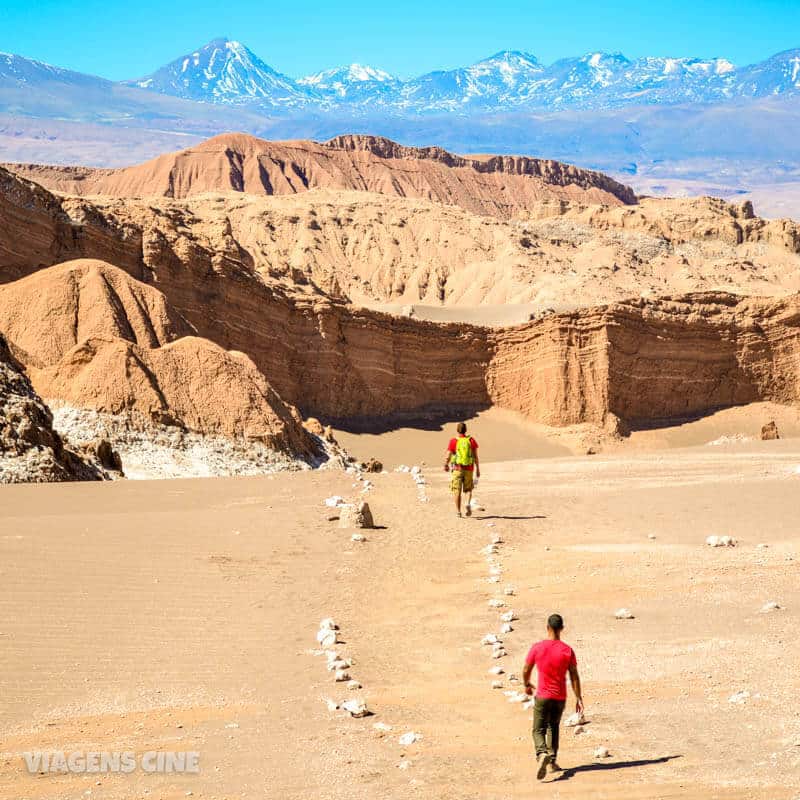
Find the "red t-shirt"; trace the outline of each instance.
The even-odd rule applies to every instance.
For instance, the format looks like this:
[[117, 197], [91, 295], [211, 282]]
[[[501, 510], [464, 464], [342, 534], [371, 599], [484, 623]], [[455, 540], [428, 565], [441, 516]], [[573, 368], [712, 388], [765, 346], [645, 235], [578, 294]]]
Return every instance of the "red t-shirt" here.
[[566, 701], [567, 696], [566, 681], [566, 675], [570, 666], [576, 666], [576, 658], [574, 652], [570, 646], [559, 640], [542, 640], [531, 647], [526, 659], [526, 664], [537, 666], [537, 685], [536, 698]]
[[[450, 440], [448, 447], [449, 452], [455, 454], [456, 450], [457, 438], [454, 438]], [[456, 469], [462, 469], [468, 471], [473, 471], [475, 465], [464, 465], [462, 466], [457, 466]], [[478, 445], [475, 439], [471, 437], [469, 437], [471, 448], [472, 446], [473, 451], [477, 451]]]

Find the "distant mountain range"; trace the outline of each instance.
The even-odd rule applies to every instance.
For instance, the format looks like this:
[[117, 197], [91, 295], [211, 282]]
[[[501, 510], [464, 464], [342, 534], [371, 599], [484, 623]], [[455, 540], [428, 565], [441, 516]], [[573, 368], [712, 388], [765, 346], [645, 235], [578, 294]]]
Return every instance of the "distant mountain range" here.
[[629, 61], [623, 54], [598, 52], [543, 65], [531, 53], [503, 51], [467, 67], [428, 73], [405, 81], [377, 68], [355, 64], [328, 70], [295, 80], [269, 66], [242, 43], [217, 38], [192, 53], [183, 56], [142, 79], [125, 82], [130, 86], [202, 102], [268, 107], [272, 110], [364, 108], [400, 114], [528, 110], [601, 110], [641, 104], [714, 103], [730, 100], [792, 94], [800, 96], [800, 49], [786, 51], [758, 64], [738, 68], [723, 58], [712, 59], [647, 57]]
[[328, 139], [344, 133], [374, 134], [417, 146], [439, 145], [459, 153], [507, 153], [553, 158], [610, 173], [646, 193], [709, 193], [726, 197], [757, 196], [761, 214], [800, 214], [800, 51], [790, 50], [754, 65], [738, 67], [723, 59], [649, 58], [630, 60], [619, 54], [593, 53], [544, 65], [529, 53], [504, 51], [470, 66], [403, 79], [376, 68], [358, 64], [326, 70], [297, 79], [279, 72], [240, 43], [219, 38], [140, 79], [116, 82], [0, 52], [0, 160], [105, 166], [127, 165], [234, 130], [272, 139]]

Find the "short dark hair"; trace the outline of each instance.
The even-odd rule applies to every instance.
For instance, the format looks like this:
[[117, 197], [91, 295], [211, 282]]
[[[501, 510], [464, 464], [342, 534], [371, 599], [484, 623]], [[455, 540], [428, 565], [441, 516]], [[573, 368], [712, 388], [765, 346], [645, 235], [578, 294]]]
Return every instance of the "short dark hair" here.
[[562, 630], [564, 626], [564, 622], [562, 616], [554, 613], [549, 616], [547, 622], [548, 627], [554, 631], [558, 631]]
[[461, 422], [457, 424], [457, 432], [460, 434], [465, 434], [467, 429], [466, 423], [462, 422]]

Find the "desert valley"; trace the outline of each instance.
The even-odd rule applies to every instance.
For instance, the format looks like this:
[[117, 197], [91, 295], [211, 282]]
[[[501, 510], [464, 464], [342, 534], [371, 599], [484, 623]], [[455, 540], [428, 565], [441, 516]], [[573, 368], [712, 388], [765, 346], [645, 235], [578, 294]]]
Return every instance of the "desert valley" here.
[[[341, 135], [328, 141], [272, 141], [230, 132], [143, 163], [114, 168], [12, 163], [0, 165], [0, 484], [0, 516], [0, 732], [0, 796], [11, 798], [454, 798], [695, 798], [793, 800], [800, 792], [800, 722], [794, 666], [800, 657], [799, 530], [793, 515], [800, 487], [800, 221], [763, 218], [751, 201], [643, 196], [611, 176], [552, 160], [509, 155], [458, 155], [437, 147], [413, 148], [370, 135]], [[527, 698], [519, 693], [524, 654], [553, 609], [563, 612], [585, 684], [586, 721], [562, 733], [562, 772], [535, 784]], [[200, 774], [30, 774], [21, 754], [38, 750], [189, 750], [201, 753]], [[456, 518], [441, 461], [459, 421], [479, 440], [482, 470], [472, 518]], [[367, 501], [374, 524], [349, 516]]]

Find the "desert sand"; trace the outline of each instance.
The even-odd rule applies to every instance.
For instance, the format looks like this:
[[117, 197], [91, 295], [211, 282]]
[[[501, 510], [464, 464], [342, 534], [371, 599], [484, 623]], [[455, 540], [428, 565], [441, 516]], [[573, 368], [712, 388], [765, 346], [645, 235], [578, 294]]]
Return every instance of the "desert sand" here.
[[[438, 459], [424, 466], [429, 503], [422, 503], [407, 473], [375, 474], [368, 498], [379, 527], [356, 544], [322, 501], [334, 493], [353, 496], [352, 478], [339, 470], [232, 479], [4, 487], [0, 512], [1, 768], [0, 797], [26, 798], [100, 797], [317, 798], [696, 798], [790, 800], [800, 789], [800, 720], [794, 703], [800, 622], [796, 576], [800, 537], [786, 503], [800, 483], [800, 440], [729, 444], [629, 454], [513, 460], [520, 452], [496, 433], [512, 421], [475, 418], [471, 428], [488, 453], [478, 496], [483, 508], [471, 519], [456, 519]], [[505, 690], [549, 612], [566, 616], [565, 638], [578, 652], [589, 721], [582, 736], [564, 729], [560, 775], [536, 786], [532, 766], [529, 713], [492, 686], [488, 668], [501, 663]], [[29, 750], [197, 750], [200, 754], [200, 775], [28, 776], [20, 754]], [[355, 694], [335, 683], [315, 649], [318, 620], [330, 616], [340, 625], [340, 645], [363, 689]], [[503, 638], [507, 656], [494, 661], [480, 641], [509, 607], [520, 618]], [[374, 715], [360, 720], [329, 710], [322, 698], [343, 699], [363, 696]], [[416, 433], [406, 461], [441, 450], [447, 432]], [[489, 583], [485, 545], [499, 535], [500, 583]], [[734, 548], [709, 548], [703, 543], [709, 534], [728, 534], [739, 540]], [[398, 738], [411, 730], [423, 736], [416, 744], [401, 747]], [[624, 605], [636, 618], [617, 621], [613, 613]], [[495, 595], [507, 602], [505, 610], [487, 607]], [[592, 758], [598, 746], [609, 748], [609, 759]], [[741, 704], [728, 701], [737, 692], [749, 692]], [[363, 451], [381, 452], [376, 438]], [[759, 613], [772, 600], [782, 609]]]

